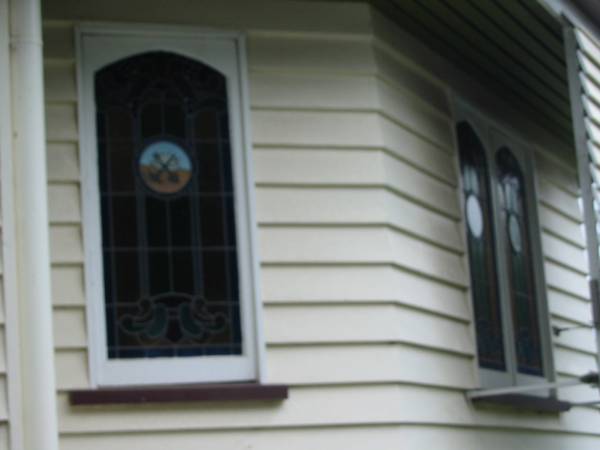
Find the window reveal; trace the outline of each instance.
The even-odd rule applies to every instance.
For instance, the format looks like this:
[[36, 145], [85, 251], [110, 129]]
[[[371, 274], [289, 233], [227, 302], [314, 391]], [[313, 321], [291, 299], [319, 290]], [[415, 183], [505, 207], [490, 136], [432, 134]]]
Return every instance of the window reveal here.
[[242, 352], [232, 171], [229, 139], [226, 78], [217, 71], [199, 62], [167, 52], [150, 52], [122, 60], [100, 70], [95, 77], [99, 176], [100, 182], [107, 342], [109, 358], [136, 358], [211, 355], [238, 355]]

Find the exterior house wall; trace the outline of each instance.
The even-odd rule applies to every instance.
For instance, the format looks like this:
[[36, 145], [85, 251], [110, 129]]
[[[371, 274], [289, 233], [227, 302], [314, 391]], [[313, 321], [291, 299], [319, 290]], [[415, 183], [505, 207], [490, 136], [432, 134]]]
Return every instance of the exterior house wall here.
[[[594, 408], [581, 408], [559, 415], [472, 408], [463, 392], [478, 385], [465, 253], [450, 92], [443, 75], [424, 72], [390, 36], [394, 27], [364, 4], [301, 2], [241, 2], [173, 1], [165, 12], [158, 1], [124, 2], [45, 1], [45, 67], [50, 223], [59, 424], [62, 449], [193, 448], [229, 449], [306, 448], [350, 449], [385, 448], [504, 449], [508, 448], [591, 449], [599, 445], [600, 416]], [[80, 21], [102, 21], [179, 24], [238, 29], [247, 33], [250, 103], [264, 324], [266, 339], [267, 382], [290, 384], [290, 398], [281, 403], [225, 403], [80, 407], [68, 406], [68, 390], [89, 387], [82, 236], [74, 26]], [[534, 145], [545, 268], [552, 323], [563, 326], [589, 323], [591, 317], [575, 165], [553, 156], [552, 147], [535, 141]], [[571, 378], [595, 368], [593, 332], [585, 330], [563, 334], [554, 341], [554, 361], [559, 378]], [[568, 398], [589, 400], [591, 390], [574, 388]]]

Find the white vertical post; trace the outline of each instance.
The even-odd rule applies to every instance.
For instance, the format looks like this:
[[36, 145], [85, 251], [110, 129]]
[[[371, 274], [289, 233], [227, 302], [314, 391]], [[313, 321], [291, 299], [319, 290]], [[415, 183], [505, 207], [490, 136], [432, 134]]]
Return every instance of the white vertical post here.
[[58, 442], [53, 345], [47, 200], [46, 161], [41, 16], [39, 0], [11, 0], [10, 8], [14, 176], [14, 205], [16, 225], [16, 254], [17, 264], [22, 392], [24, 450], [58, 450]]

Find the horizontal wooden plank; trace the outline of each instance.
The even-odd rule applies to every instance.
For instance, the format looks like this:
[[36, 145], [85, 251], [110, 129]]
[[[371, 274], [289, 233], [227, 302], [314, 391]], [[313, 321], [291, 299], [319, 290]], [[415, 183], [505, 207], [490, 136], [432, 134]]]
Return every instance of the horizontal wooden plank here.
[[427, 347], [469, 355], [474, 355], [475, 345], [470, 333], [469, 324], [396, 305], [292, 305], [270, 306], [265, 309], [265, 333], [267, 342], [277, 344], [308, 344], [356, 342], [360, 343], [379, 342], [397, 342], [408, 343], [418, 346]]
[[453, 387], [458, 388], [472, 388], [476, 386], [476, 370], [473, 359], [421, 349], [412, 346], [378, 344], [374, 345], [332, 345], [281, 347], [270, 347], [267, 352], [267, 367], [270, 381], [277, 383], [282, 382], [294, 385], [355, 384], [393, 382]]
[[258, 220], [260, 224], [311, 224], [315, 225], [386, 224], [435, 243], [462, 252], [464, 248], [463, 238], [455, 221], [443, 217], [387, 190], [379, 188], [328, 188], [313, 188], [259, 187], [256, 191]]
[[54, 339], [54, 346], [59, 349], [80, 348], [87, 346], [86, 320], [85, 309], [83, 308], [55, 309], [53, 313]]
[[74, 225], [55, 225], [50, 227], [50, 254], [52, 263], [81, 263], [83, 260], [83, 246], [80, 226]]
[[455, 219], [460, 216], [457, 193], [455, 188], [438, 182], [423, 174], [413, 169], [400, 161], [387, 158], [385, 165], [387, 179], [386, 184], [396, 191], [404, 193], [412, 198], [418, 203], [439, 211]]
[[[590, 321], [589, 328], [580, 328], [562, 331], [559, 335], [554, 337], [554, 343], [559, 345], [564, 348], [574, 349], [575, 350], [593, 355], [597, 353], [595, 338], [595, 334]], [[567, 328], [581, 325], [566, 320], [554, 318], [552, 321], [552, 325], [562, 328]]]
[[90, 387], [88, 372], [88, 355], [86, 350], [59, 350], [55, 352], [55, 362], [56, 384], [58, 390], [86, 389]]
[[550, 311], [554, 316], [564, 318], [577, 323], [584, 324], [592, 322], [592, 311], [590, 302], [564, 293], [551, 288], [547, 290], [547, 295]]
[[534, 153], [535, 164], [535, 168], [537, 175], [542, 177], [556, 185], [570, 192], [574, 195], [579, 195], [579, 187], [576, 169], [554, 159], [546, 152], [538, 151]]
[[390, 229], [377, 227], [351, 228], [264, 228], [259, 234], [261, 261], [269, 264], [322, 263], [333, 263], [356, 264], [364, 263], [381, 264], [391, 264], [460, 286], [466, 284], [466, 275], [461, 255], [456, 255]]
[[578, 198], [556, 187], [552, 184], [541, 178], [540, 177], [538, 185], [538, 193], [539, 199], [543, 205], [556, 211], [577, 222], [582, 222], [582, 215], [578, 203]]
[[399, 53], [392, 51], [388, 48], [380, 45], [375, 45], [375, 59], [377, 64], [378, 76], [391, 85], [404, 90], [408, 91], [434, 110], [446, 116], [450, 116], [450, 111], [449, 100], [443, 86], [421, 72], [415, 67], [414, 62], [405, 60]]
[[379, 102], [376, 77], [372, 76], [348, 76], [325, 74], [302, 74], [258, 71], [249, 73], [249, 90], [251, 106], [255, 108], [310, 109], [317, 110], [328, 109], [353, 110], [379, 110]]
[[379, 115], [373, 112], [301, 111], [255, 110], [252, 114], [252, 123], [253, 141], [256, 146], [312, 146], [321, 147], [382, 148], [383, 144], [379, 126], [381, 119]]
[[361, 425], [416, 423], [494, 427], [534, 430], [567, 430], [597, 434], [600, 427], [600, 418], [595, 411], [592, 415], [585, 410], [574, 411], [561, 416], [555, 415], [542, 415], [523, 411], [517, 415], [499, 411], [474, 411], [465, 398], [464, 392], [420, 387], [412, 385], [381, 385], [291, 388], [289, 400], [276, 405], [268, 403], [249, 405], [234, 403], [207, 404], [200, 408], [191, 408], [187, 405], [173, 405], [169, 408], [90, 408], [75, 414], [69, 405], [65, 393], [58, 396], [61, 432], [66, 433], [110, 433], [179, 430], [186, 431], [203, 429], [297, 427], [344, 425]]
[[439, 179], [452, 186], [458, 185], [454, 157], [447, 151], [451, 151], [453, 143], [452, 138], [445, 142], [445, 150], [441, 150], [430, 143], [431, 141], [426, 140], [394, 122], [390, 120], [382, 119], [380, 124], [383, 142], [383, 147], [398, 157], [417, 167], [422, 171], [427, 173]]
[[46, 120], [46, 137], [48, 141], [53, 142], [57, 141], [62, 142], [66, 141], [75, 142], [78, 138], [77, 113], [76, 106], [71, 104], [55, 103], [48, 103], [45, 108]]
[[336, 150], [264, 149], [254, 151], [255, 176], [256, 184], [316, 186], [355, 186], [386, 187], [420, 204], [455, 218], [459, 217], [457, 192], [449, 186], [437, 181], [408, 165], [382, 152], [362, 150]]
[[563, 265], [573, 270], [586, 275], [588, 272], [587, 256], [585, 250], [566, 242], [546, 233], [542, 233], [542, 247], [544, 256], [549, 259], [555, 262]]
[[63, 305], [72, 306], [85, 304], [85, 295], [83, 265], [76, 266], [52, 267], [51, 271], [52, 297], [54, 305]]
[[72, 26], [66, 23], [56, 24], [50, 24], [45, 21], [43, 29], [44, 58], [49, 59], [72, 60], [75, 58], [75, 53], [74, 30]]
[[[48, 0], [42, 4], [44, 19], [61, 20], [79, 20], [107, 22], [181, 24], [221, 29], [277, 31], [292, 33], [307, 32], [311, 34], [321, 32], [353, 35], [367, 32], [370, 28], [369, 8], [362, 4], [341, 4], [322, 2], [307, 3], [303, 2], [277, 2], [261, 0], [249, 2], [237, 0], [234, 4], [217, 2], [213, 0], [196, 0], [190, 3], [184, 0], [175, 0], [171, 8], [165, 8], [164, 3], [159, 0], [130, 0], [126, 8], [119, 0], [105, 0], [99, 5], [92, 2], [83, 2], [76, 0]], [[336, 20], [321, 20], [325, 17], [334, 17]], [[233, 6], [235, 14], [231, 14]]]
[[577, 273], [555, 264], [549, 260], [544, 263], [545, 276], [547, 285], [563, 292], [585, 299], [589, 299], [589, 289], [587, 280], [585, 275]]
[[384, 162], [385, 158], [382, 152], [375, 150], [347, 150], [319, 149], [313, 150], [291, 149], [254, 149], [254, 164], [255, 180], [257, 184], [310, 185], [348, 185], [383, 186], [385, 182]]
[[585, 248], [585, 240], [584, 231], [580, 222], [573, 220], [562, 215], [542, 204], [539, 204], [538, 207], [540, 224], [542, 229], [571, 243], [582, 249]]
[[75, 65], [71, 62], [65, 63], [58, 63], [48, 64], [44, 66], [44, 90], [46, 102], [77, 102], [76, 71]]
[[389, 266], [357, 266], [266, 266], [261, 269], [261, 289], [264, 301], [271, 303], [335, 303], [356, 302], [367, 303], [388, 302], [399, 303], [463, 320], [467, 320], [470, 316], [468, 299], [465, 291], [424, 277]]
[[49, 219], [51, 223], [72, 223], [81, 221], [81, 204], [80, 193], [78, 184], [50, 184], [48, 187], [48, 207]]
[[[456, 177], [451, 157], [437, 148], [427, 141], [379, 114], [372, 112], [296, 111], [255, 110], [252, 115], [253, 123], [253, 140], [256, 147], [266, 146], [273, 147], [310, 147], [361, 148], [385, 148], [392, 153], [418, 167], [422, 170], [451, 184], [456, 185]], [[444, 144], [447, 149], [451, 148], [453, 138], [449, 137]], [[450, 132], [446, 123], [446, 133]], [[410, 113], [406, 112], [405, 116], [410, 117]], [[435, 132], [425, 131], [428, 135]], [[398, 114], [392, 110], [390, 114]]]
[[443, 149], [451, 150], [453, 146], [453, 134], [451, 122], [448, 118], [444, 118], [432, 113], [430, 109], [423, 106], [422, 102], [409, 95], [405, 92], [393, 88], [389, 85], [384, 83], [378, 83], [378, 90], [380, 98], [381, 109], [384, 113], [395, 121], [407, 128], [413, 130], [425, 139], [434, 142]]
[[312, 38], [290, 38], [283, 36], [271, 36], [250, 35], [247, 43], [249, 68], [255, 70], [279, 70], [298, 73], [303, 72], [317, 73], [322, 72], [331, 72], [349, 74], [376, 74], [376, 69], [372, 45], [368, 39], [340, 40], [332, 40], [324, 36], [320, 39]]
[[51, 182], [71, 182], [80, 180], [78, 147], [75, 143], [49, 143], [47, 146], [47, 164], [48, 180]]
[[115, 450], [128, 450], [137, 446], [150, 450], [162, 450], [166, 446], [184, 450], [195, 450], [199, 447], [208, 447], [212, 450], [252, 449], [279, 450], [284, 442], [287, 450], [298, 450], [324, 448], [331, 450], [362, 450], [368, 448], [385, 449], [393, 442], [401, 442], [403, 448], [422, 449], [439, 448], [442, 442], [444, 450], [454, 450], [477, 449], [484, 445], [486, 449], [494, 450], [543, 448], [545, 450], [562, 450], [566, 449], [589, 450], [597, 450], [598, 437], [594, 435], [580, 435], [565, 433], [533, 433], [526, 431], [487, 428], [475, 429], [416, 424], [388, 425], [373, 427], [364, 426], [350, 427], [308, 427], [304, 430], [292, 429], [225, 430], [208, 433], [197, 432], [185, 433], [141, 433], [89, 435], [62, 435], [61, 446], [64, 450], [104, 450], [108, 448]]
[[556, 371], [562, 375], [566, 375], [579, 377], [592, 371], [597, 371], [597, 365], [595, 356], [593, 355], [582, 353], [561, 347], [555, 346], [554, 353], [554, 363]]

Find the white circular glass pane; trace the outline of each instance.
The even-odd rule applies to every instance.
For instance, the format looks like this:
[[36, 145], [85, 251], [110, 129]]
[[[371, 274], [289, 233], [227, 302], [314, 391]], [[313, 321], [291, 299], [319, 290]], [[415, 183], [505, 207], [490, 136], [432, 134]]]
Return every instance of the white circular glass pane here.
[[517, 218], [514, 214], [510, 214], [508, 220], [508, 229], [511, 246], [514, 252], [519, 253], [522, 251], [522, 239], [520, 227], [519, 222]]
[[165, 194], [173, 194], [179, 192], [187, 185], [191, 178], [192, 174], [192, 162], [186, 151], [176, 144], [170, 141], [159, 141], [151, 144], [142, 151], [139, 161], [139, 171], [142, 178], [147, 187], [158, 193]]
[[466, 203], [466, 214], [467, 222], [469, 230], [473, 236], [477, 238], [481, 237], [483, 230], [483, 216], [481, 206], [478, 198], [472, 194], [468, 196]]

